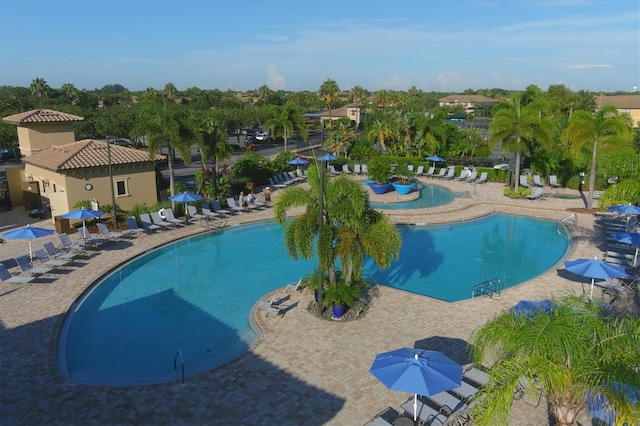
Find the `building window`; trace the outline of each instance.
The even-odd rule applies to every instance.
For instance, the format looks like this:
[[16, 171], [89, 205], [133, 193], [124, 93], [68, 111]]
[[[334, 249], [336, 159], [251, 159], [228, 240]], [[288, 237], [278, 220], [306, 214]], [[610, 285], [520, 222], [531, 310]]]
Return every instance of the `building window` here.
[[114, 181], [116, 188], [116, 196], [120, 197], [125, 196], [129, 196], [128, 185], [128, 178], [124, 178], [126, 179], [122, 179], [116, 180]]

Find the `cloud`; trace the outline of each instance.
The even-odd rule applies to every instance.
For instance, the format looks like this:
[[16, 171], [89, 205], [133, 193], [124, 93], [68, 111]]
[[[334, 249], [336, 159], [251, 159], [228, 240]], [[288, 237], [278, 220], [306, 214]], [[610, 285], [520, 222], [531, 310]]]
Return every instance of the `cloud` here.
[[602, 68], [613, 68], [613, 66], [608, 64], [573, 64], [575, 65], [570, 65], [569, 68], [574, 69], [583, 69]]
[[275, 66], [269, 65], [268, 69], [268, 73], [267, 84], [272, 90], [285, 90], [286, 84], [285, 77], [279, 72]]
[[380, 81], [376, 84], [378, 90], [379, 89], [402, 90], [407, 90], [410, 86], [410, 78], [396, 74], [390, 76], [384, 80]]

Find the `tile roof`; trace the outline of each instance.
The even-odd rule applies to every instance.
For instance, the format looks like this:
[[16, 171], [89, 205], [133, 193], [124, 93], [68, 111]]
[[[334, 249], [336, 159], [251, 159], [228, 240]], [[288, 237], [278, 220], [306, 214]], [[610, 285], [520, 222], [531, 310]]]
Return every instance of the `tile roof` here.
[[[93, 140], [89, 139], [58, 146], [53, 146], [47, 149], [33, 154], [22, 159], [25, 163], [48, 170], [59, 172], [66, 170], [108, 166], [108, 162], [107, 145], [105, 141]], [[165, 158], [165, 156], [155, 154], [151, 160], [147, 152], [117, 145], [111, 143], [111, 165], [139, 163], [161, 160]]]
[[623, 109], [640, 109], [640, 95], [636, 94], [637, 95], [619, 95], [601, 96], [597, 97], [597, 105], [600, 107], [606, 105], [612, 105], [618, 108]]
[[498, 103], [499, 101], [495, 99], [482, 95], [464, 95], [452, 95], [439, 99], [439, 102], [444, 103], [450, 103], [454, 102], [461, 103]]
[[84, 121], [83, 117], [48, 109], [37, 109], [9, 116], [3, 118], [3, 122], [10, 124], [17, 125], [39, 123], [66, 123]]

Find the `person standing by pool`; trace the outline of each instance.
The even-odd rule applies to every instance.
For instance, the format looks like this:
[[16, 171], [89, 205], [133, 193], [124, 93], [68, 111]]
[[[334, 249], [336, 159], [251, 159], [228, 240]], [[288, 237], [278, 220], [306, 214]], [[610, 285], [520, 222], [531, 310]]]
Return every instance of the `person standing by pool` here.
[[265, 199], [265, 204], [268, 206], [266, 207], [271, 207], [271, 194], [270, 187], [266, 187], [263, 191]]
[[244, 190], [239, 193], [238, 202], [238, 207], [240, 208], [244, 208], [245, 206]]

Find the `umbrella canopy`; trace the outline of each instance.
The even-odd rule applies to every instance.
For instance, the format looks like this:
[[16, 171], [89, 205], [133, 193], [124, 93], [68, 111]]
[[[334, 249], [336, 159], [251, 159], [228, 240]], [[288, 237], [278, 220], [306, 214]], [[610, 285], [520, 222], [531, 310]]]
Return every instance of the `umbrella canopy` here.
[[310, 162], [306, 160], [299, 157], [296, 157], [295, 159], [288, 161], [288, 164], [295, 165], [305, 165], [309, 163]]
[[322, 161], [333, 161], [337, 159], [336, 157], [330, 154], [325, 154], [322, 156], [317, 158], [317, 160]]
[[590, 300], [592, 297], [595, 279], [605, 280], [619, 278], [628, 276], [626, 272], [622, 267], [594, 258], [595, 259], [579, 259], [565, 262], [565, 269], [571, 272], [591, 279]]
[[31, 240], [50, 235], [54, 233], [54, 231], [50, 229], [41, 228], [35, 227], [31, 227], [30, 225], [26, 225], [25, 227], [6, 232], [3, 235], [4, 238], [17, 240], [20, 239], [25, 239], [29, 240], [29, 254], [31, 260], [32, 256], [32, 249]]
[[446, 162], [446, 160], [436, 155], [432, 155], [434, 156], [426, 157], [425, 156], [425, 160], [428, 161], [433, 161], [433, 167], [435, 167], [435, 163], [438, 162]]
[[62, 215], [61, 218], [72, 219], [92, 219], [101, 217], [105, 212], [100, 211], [83, 208], [80, 209], [71, 211]]
[[414, 421], [416, 420], [417, 408], [417, 394], [429, 396], [461, 386], [462, 367], [440, 352], [419, 349], [401, 348], [394, 351], [378, 354], [375, 359], [369, 371], [389, 389], [414, 394]]
[[632, 205], [628, 204], [630, 205], [619, 205], [609, 206], [608, 211], [616, 212], [618, 213], [630, 215], [640, 215], [640, 207]]
[[550, 300], [535, 301], [525, 300], [521, 300], [509, 310], [513, 313], [521, 316], [529, 317], [534, 315], [540, 311], [544, 311], [550, 313], [552, 308], [552, 304]]
[[185, 202], [183, 203], [198, 201], [203, 199], [203, 196], [196, 194], [184, 192], [185, 193], [178, 194], [169, 198], [170, 201], [179, 202]]

